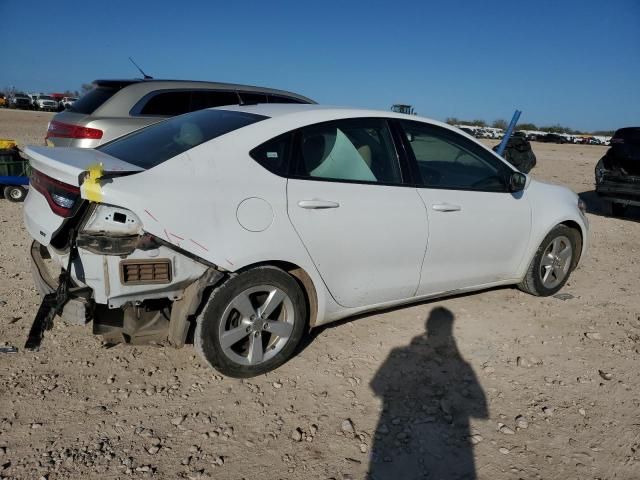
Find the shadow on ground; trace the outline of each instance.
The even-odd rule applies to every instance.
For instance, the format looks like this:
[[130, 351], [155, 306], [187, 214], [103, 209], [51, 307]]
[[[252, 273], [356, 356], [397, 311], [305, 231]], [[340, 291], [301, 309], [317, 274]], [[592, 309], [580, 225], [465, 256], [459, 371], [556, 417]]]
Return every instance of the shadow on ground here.
[[610, 204], [606, 201], [600, 198], [595, 191], [587, 191], [579, 194], [579, 197], [584, 201], [587, 206], [587, 212], [594, 215], [606, 217], [617, 218], [623, 220], [640, 222], [640, 207], [627, 207], [624, 216], [618, 216], [612, 215]]
[[487, 402], [483, 391], [471, 367], [461, 356], [452, 333], [454, 316], [447, 308], [437, 307], [432, 310], [426, 322], [426, 332], [412, 339], [409, 345], [394, 349], [374, 377], [370, 385], [375, 394], [383, 400], [383, 408], [376, 431], [372, 447], [368, 479], [373, 480], [391, 479], [476, 479], [476, 473], [470, 427], [470, 418], [488, 418]]

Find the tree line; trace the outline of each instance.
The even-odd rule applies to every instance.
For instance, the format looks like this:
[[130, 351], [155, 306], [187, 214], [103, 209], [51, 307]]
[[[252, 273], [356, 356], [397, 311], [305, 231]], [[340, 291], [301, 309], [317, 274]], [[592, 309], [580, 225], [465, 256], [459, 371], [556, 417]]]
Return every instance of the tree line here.
[[[515, 130], [547, 131], [545, 132], [576, 135], [587, 134], [609, 136], [613, 135], [614, 130], [588, 132], [572, 129], [559, 124], [547, 126], [538, 126], [532, 123], [518, 123]], [[505, 130], [508, 126], [509, 122], [503, 119], [496, 119], [490, 124], [484, 120], [480, 119], [474, 120], [464, 120], [453, 117], [449, 117], [444, 121], [451, 125], [461, 125], [470, 126], [499, 128]]]

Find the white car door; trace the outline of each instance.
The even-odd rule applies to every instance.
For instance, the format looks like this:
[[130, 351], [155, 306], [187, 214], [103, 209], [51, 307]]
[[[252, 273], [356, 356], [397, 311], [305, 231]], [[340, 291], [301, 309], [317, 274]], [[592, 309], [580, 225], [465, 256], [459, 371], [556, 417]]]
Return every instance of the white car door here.
[[510, 193], [507, 181], [513, 169], [466, 137], [441, 127], [418, 122], [401, 122], [406, 135], [409, 155], [417, 168], [418, 191], [427, 209], [430, 236], [417, 295], [423, 295], [450, 291], [514, 278], [528, 245], [531, 227], [531, 210], [525, 191]]
[[415, 188], [402, 185], [402, 175], [398, 158], [387, 123], [382, 119], [366, 119], [362, 118], [328, 122], [303, 128], [298, 132], [294, 154], [294, 173], [288, 181], [287, 191], [288, 211], [291, 221], [334, 299], [342, 306], [353, 307], [372, 305], [414, 296], [419, 283], [420, 272], [427, 240], [427, 226], [425, 208]]

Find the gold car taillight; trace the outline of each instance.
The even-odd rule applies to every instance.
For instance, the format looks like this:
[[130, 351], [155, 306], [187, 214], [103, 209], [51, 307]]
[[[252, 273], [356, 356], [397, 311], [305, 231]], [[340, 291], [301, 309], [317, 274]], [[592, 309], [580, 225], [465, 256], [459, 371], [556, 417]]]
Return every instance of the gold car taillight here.
[[120, 280], [123, 285], [158, 284], [170, 283], [172, 276], [170, 259], [143, 259], [141, 260], [124, 260], [120, 262]]

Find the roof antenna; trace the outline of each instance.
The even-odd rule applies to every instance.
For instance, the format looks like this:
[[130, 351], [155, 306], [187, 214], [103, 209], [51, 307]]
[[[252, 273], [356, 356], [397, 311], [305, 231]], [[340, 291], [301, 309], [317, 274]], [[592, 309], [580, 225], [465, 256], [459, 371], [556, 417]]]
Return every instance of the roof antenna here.
[[136, 62], [130, 57], [128, 57], [129, 59], [133, 64], [140, 72], [143, 76], [145, 80], [148, 79], [153, 79], [153, 77], [146, 74]]

